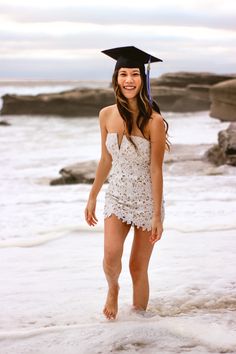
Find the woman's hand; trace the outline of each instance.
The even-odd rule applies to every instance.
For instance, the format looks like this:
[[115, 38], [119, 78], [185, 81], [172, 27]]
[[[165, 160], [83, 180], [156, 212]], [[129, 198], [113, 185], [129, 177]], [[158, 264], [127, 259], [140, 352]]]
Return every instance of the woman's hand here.
[[89, 226], [94, 226], [96, 225], [98, 220], [95, 214], [96, 204], [96, 199], [90, 198], [88, 199], [87, 205], [85, 209], [85, 219]]
[[153, 245], [161, 238], [163, 230], [163, 225], [160, 216], [153, 216], [152, 219], [152, 230], [151, 235], [149, 239], [149, 240]]

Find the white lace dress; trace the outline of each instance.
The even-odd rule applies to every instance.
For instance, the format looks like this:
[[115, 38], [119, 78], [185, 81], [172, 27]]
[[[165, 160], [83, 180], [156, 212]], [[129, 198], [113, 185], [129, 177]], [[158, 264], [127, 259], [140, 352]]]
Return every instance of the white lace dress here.
[[[137, 226], [138, 228], [142, 227], [143, 230], [151, 230], [152, 213], [153, 209], [152, 189], [150, 169], [150, 162], [151, 158], [150, 149], [150, 142], [146, 139], [140, 136], [131, 135], [132, 140], [134, 141], [138, 149], [137, 152], [130, 141], [128, 139], [124, 133], [119, 147], [118, 142], [118, 133], [108, 133], [107, 135], [106, 146], [112, 157], [112, 167], [108, 179], [109, 184], [105, 194], [104, 219], [114, 214], [124, 222]], [[163, 197], [162, 206], [162, 222], [164, 219], [164, 199]]]

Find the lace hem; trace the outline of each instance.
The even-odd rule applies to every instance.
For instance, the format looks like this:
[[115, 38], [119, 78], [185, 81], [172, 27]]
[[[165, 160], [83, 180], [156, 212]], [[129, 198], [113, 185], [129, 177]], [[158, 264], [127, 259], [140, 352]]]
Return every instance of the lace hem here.
[[105, 213], [104, 218], [105, 219], [111, 216], [112, 215], [114, 215], [120, 220], [124, 223], [128, 224], [129, 225], [135, 226], [139, 229], [140, 228], [142, 228], [142, 231], [151, 231], [151, 226], [141, 225], [136, 222], [132, 220], [132, 221], [125, 217], [123, 217], [119, 215], [116, 212], [112, 211], [113, 212]]

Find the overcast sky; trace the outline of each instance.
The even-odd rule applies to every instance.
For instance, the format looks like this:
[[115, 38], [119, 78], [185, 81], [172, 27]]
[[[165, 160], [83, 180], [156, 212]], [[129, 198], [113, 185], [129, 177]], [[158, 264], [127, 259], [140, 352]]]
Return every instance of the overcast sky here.
[[222, 73], [236, 73], [236, 0], [230, 0], [143, 0], [119, 0], [115, 2], [111, 0], [42, 0], [38, 1], [28, 0], [0, 0], [0, 79], [13, 79], [110, 80], [114, 66], [114, 61], [102, 54], [101, 50], [119, 46], [134, 45], [158, 57], [163, 59], [163, 63], [152, 64], [151, 76], [156, 77], [165, 72], [186, 71], [204, 71]]

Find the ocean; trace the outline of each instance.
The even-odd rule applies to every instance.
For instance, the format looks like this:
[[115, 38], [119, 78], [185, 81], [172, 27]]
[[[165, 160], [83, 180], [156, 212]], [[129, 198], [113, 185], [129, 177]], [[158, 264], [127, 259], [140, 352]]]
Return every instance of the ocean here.
[[[170, 167], [164, 176], [165, 217], [163, 237], [155, 246], [150, 265], [150, 303], [146, 314], [131, 314], [131, 281], [128, 269], [129, 254], [133, 236], [133, 228], [129, 233], [125, 245], [122, 274], [120, 280], [119, 314], [117, 320], [110, 322], [103, 318], [102, 311], [106, 295], [106, 283], [102, 268], [103, 244], [103, 211], [105, 183], [98, 197], [97, 207], [98, 225], [90, 228], [84, 220], [84, 210], [91, 186], [83, 184], [58, 186], [50, 186], [48, 181], [59, 176], [58, 171], [63, 167], [76, 162], [100, 159], [100, 137], [98, 117], [66, 118], [47, 116], [1, 116], [12, 126], [0, 126], [0, 159], [2, 168], [0, 179], [1, 210], [0, 219], [1, 287], [0, 354], [31, 354], [64, 353], [68, 354], [113, 353], [236, 353], [236, 283], [235, 279], [236, 260], [235, 256], [236, 238], [236, 181], [234, 169], [230, 169], [230, 173], [207, 173], [203, 170], [195, 174], [193, 163], [186, 173], [186, 163], [172, 174]], [[208, 112], [186, 113], [174, 113], [162, 112], [169, 124], [170, 139], [173, 145], [197, 149], [216, 143], [218, 131], [226, 128], [229, 123], [210, 118]], [[43, 92], [56, 92], [76, 87], [107, 87], [110, 83], [60, 82], [9, 83], [1, 82], [0, 93], [36, 94]]]

